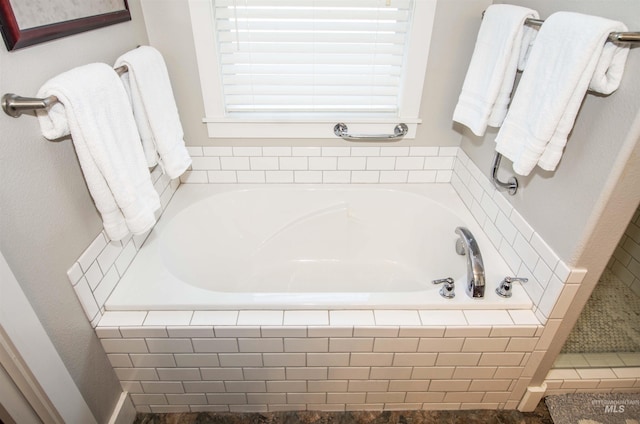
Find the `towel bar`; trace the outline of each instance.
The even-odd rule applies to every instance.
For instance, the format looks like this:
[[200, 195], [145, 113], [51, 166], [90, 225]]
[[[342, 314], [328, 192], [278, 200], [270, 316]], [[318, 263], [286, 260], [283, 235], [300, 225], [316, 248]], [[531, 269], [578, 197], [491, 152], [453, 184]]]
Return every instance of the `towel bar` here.
[[507, 182], [503, 182], [498, 179], [497, 174], [498, 169], [502, 156], [500, 153], [496, 152], [494, 157], [494, 161], [492, 167], [492, 180], [496, 188], [501, 188], [506, 189], [509, 195], [515, 195], [517, 191], [519, 186], [518, 181], [515, 177], [511, 177]]
[[[608, 38], [610, 41], [619, 42], [640, 42], [640, 32], [611, 32]], [[537, 26], [541, 26], [545, 21], [540, 19], [527, 18], [525, 21], [525, 25], [526, 24]]]
[[[48, 107], [59, 101], [55, 96], [50, 96], [46, 98], [36, 98], [22, 97], [12, 93], [5, 93], [2, 98], [2, 108], [5, 113], [10, 116], [16, 118], [27, 112], [37, 110], [50, 108]], [[127, 67], [124, 65], [115, 69], [115, 72], [121, 75], [128, 71]]]

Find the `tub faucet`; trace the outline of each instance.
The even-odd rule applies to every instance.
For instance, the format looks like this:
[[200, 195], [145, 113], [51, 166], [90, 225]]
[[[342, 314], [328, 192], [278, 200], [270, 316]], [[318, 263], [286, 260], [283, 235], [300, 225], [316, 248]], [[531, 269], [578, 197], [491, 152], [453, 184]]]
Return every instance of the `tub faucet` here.
[[466, 291], [469, 296], [473, 298], [480, 298], [484, 297], [485, 285], [485, 272], [481, 253], [477, 243], [471, 232], [466, 227], [457, 227], [455, 231], [460, 237], [456, 242], [456, 250], [458, 254], [467, 255], [467, 274], [465, 283], [466, 285]]

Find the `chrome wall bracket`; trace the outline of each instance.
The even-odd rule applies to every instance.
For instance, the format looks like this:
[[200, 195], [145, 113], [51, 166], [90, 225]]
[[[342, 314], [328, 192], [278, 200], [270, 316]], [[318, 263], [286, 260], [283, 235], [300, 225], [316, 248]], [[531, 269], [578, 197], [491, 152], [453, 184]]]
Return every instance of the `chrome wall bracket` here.
[[499, 180], [497, 176], [497, 172], [499, 167], [502, 156], [500, 153], [496, 152], [494, 158], [492, 169], [492, 180], [495, 187], [499, 189], [506, 189], [509, 195], [515, 195], [517, 191], [519, 186], [518, 181], [515, 177], [511, 177], [507, 182], [503, 182]]

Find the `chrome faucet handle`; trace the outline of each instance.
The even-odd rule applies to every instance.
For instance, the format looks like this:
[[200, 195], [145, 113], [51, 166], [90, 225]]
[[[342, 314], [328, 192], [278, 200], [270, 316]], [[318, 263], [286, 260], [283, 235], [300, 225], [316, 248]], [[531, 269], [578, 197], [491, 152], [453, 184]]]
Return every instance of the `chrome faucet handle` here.
[[496, 289], [497, 294], [502, 297], [508, 298], [512, 296], [512, 282], [519, 282], [524, 283], [528, 282], [528, 278], [518, 277], [510, 277], [508, 276], [504, 278]]
[[455, 282], [453, 278], [449, 277], [448, 278], [438, 279], [432, 281], [433, 284], [443, 284], [443, 286], [439, 292], [441, 296], [449, 299], [455, 297], [455, 291], [454, 293], [455, 286]]

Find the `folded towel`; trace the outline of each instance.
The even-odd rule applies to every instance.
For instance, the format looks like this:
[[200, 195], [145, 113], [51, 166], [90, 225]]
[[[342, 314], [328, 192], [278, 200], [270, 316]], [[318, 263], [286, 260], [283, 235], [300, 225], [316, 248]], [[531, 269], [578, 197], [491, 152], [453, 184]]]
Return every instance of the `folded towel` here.
[[167, 70], [163, 57], [156, 49], [148, 46], [142, 46], [124, 54], [116, 60], [115, 67], [124, 65], [128, 66], [128, 72], [123, 75], [122, 79], [125, 86], [129, 91], [135, 119], [139, 129], [148, 166], [152, 166], [158, 163], [164, 172], [172, 179], [180, 176], [191, 164], [191, 159], [185, 147], [183, 132]]
[[454, 111], [453, 120], [467, 126], [475, 134], [482, 137], [488, 125], [496, 127], [501, 125], [505, 117], [509, 103], [517, 69], [523, 69], [527, 59], [529, 50], [537, 32], [534, 28], [524, 25], [526, 18], [538, 18], [538, 12], [524, 7], [505, 4], [490, 5], [486, 10], [481, 25], [474, 50], [457, 105]]
[[159, 197], [153, 186], [147, 167], [127, 95], [117, 75], [111, 67], [105, 64], [95, 63], [70, 70], [47, 81], [38, 92], [39, 97], [56, 96], [59, 101], [48, 110], [37, 111], [42, 134], [48, 139], [56, 139], [70, 134], [88, 187], [96, 206], [102, 217], [106, 235], [113, 240], [121, 240], [130, 233], [141, 234], [152, 228], [156, 220], [154, 213], [160, 206]]
[[606, 40], [611, 31], [627, 31], [625, 24], [603, 18], [570, 12], [559, 12], [550, 16], [542, 26], [531, 50], [530, 57], [507, 115], [496, 139], [496, 150], [512, 161], [514, 172], [527, 176], [536, 165], [553, 172], [560, 160], [568, 135], [572, 129], [584, 95], [589, 88], [604, 94], [609, 94], [616, 90], [621, 80], [629, 48]]

